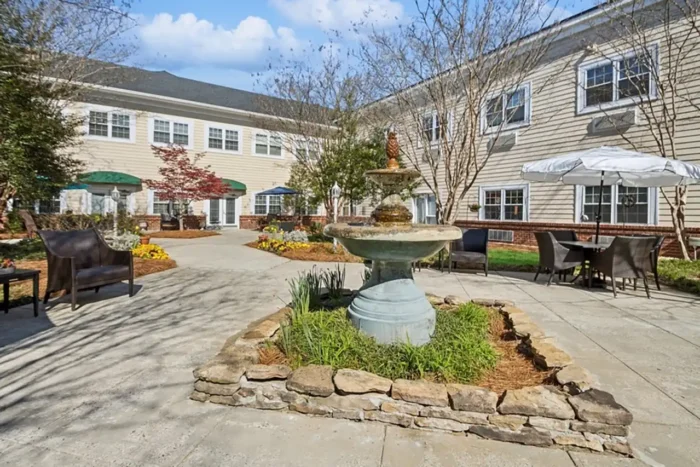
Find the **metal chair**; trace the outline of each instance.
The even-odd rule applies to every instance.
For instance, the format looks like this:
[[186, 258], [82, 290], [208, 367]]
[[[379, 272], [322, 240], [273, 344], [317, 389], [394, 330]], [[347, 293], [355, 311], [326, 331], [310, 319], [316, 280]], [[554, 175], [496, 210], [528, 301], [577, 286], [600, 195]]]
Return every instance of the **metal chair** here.
[[650, 253], [650, 258], [652, 269], [654, 275], [655, 281], [656, 286], [659, 291], [661, 290], [658, 272], [658, 264], [660, 253], [661, 248], [665, 239], [665, 235], [656, 236], [638, 235], [634, 235], [634, 237], [650, 237], [656, 239], [652, 250]]
[[555, 273], [567, 271], [583, 264], [585, 259], [584, 251], [570, 249], [560, 244], [555, 237], [552, 232], [536, 232], [535, 235], [538, 245], [539, 253], [539, 262], [538, 269], [533, 281], [536, 281], [543, 268], [550, 271], [550, 273], [547, 284], [549, 286]]
[[[591, 268], [596, 269], [611, 278], [614, 297], [617, 297], [616, 279], [622, 278], [624, 288], [624, 279], [634, 279], [636, 288], [636, 279], [643, 279], [645, 290], [648, 298], [651, 298], [647, 278], [647, 273], [652, 271], [652, 251], [657, 241], [656, 237], [620, 237], [615, 238], [610, 246], [603, 252], [594, 254], [591, 258]], [[589, 274], [589, 287], [593, 278]]]
[[448, 261], [448, 273], [451, 273], [453, 263], [459, 261], [474, 264], [480, 264], [487, 278], [488, 275], [488, 237], [489, 229], [470, 229], [463, 232], [462, 239], [451, 242], [451, 246]]
[[[578, 241], [578, 237], [575, 231], [571, 230], [553, 230], [549, 232], [551, 232], [554, 237], [558, 242], [567, 241]], [[559, 271], [559, 279], [565, 281], [568, 274], [574, 274], [574, 268], [562, 271]]]

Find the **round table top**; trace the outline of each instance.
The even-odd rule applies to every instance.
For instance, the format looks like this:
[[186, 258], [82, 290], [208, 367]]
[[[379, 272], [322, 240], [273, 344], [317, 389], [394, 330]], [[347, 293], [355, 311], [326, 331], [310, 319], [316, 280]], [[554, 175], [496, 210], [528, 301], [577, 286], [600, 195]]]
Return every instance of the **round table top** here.
[[607, 243], [601, 242], [597, 243], [593, 241], [559, 241], [562, 245], [581, 248], [586, 249], [607, 249], [612, 243]]

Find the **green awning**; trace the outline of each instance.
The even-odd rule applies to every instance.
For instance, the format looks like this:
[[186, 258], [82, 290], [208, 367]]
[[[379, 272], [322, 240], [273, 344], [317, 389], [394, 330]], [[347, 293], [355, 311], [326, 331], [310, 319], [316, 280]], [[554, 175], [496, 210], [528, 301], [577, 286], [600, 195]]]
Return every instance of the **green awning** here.
[[94, 172], [85, 173], [77, 178], [82, 182], [92, 184], [98, 184], [141, 185], [141, 180], [134, 176], [120, 172], [108, 171], [96, 171]]
[[75, 182], [68, 185], [63, 189], [66, 190], [77, 190], [81, 189], [86, 190], [89, 186], [88, 184]]
[[247, 189], [246, 185], [242, 183], [235, 180], [228, 179], [222, 178], [223, 182], [231, 187], [231, 190], [238, 191], [246, 191]]

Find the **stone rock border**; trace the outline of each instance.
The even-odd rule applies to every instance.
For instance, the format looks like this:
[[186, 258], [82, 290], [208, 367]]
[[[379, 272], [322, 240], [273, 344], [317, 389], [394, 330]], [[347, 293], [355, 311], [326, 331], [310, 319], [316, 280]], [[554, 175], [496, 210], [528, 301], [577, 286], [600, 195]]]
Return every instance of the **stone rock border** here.
[[[627, 456], [633, 455], [628, 440], [632, 414], [614, 400], [613, 395], [596, 388], [596, 381], [587, 370], [579, 366], [518, 308], [509, 300], [473, 299], [473, 303], [499, 310], [520, 342], [520, 347], [540, 368], [557, 370], [554, 376], [559, 386], [543, 385], [496, 393], [484, 388], [461, 384], [441, 384], [420, 380], [414, 381], [398, 379], [394, 381], [367, 372], [350, 369], [333, 370], [330, 366], [310, 365], [293, 370], [285, 365], [259, 365], [257, 348], [260, 343], [275, 336], [280, 326], [291, 310], [286, 307], [271, 315], [250, 325], [248, 329], [228, 339], [219, 353], [211, 360], [194, 371], [195, 383], [190, 398], [196, 401], [269, 410], [287, 410], [317, 416], [387, 423], [407, 428], [444, 431], [521, 444], [598, 452]], [[439, 297], [428, 294], [429, 301], [434, 305], [466, 303], [456, 296]]]

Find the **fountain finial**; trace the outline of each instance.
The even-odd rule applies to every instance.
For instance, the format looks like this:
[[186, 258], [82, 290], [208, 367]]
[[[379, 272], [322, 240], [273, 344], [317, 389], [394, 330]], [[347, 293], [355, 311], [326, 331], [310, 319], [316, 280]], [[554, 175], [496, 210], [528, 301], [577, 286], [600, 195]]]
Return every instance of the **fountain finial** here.
[[399, 153], [400, 151], [399, 144], [394, 131], [389, 131], [386, 147], [386, 154], [388, 159], [387, 164], [387, 169], [395, 170], [400, 168], [398, 161]]

